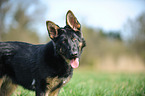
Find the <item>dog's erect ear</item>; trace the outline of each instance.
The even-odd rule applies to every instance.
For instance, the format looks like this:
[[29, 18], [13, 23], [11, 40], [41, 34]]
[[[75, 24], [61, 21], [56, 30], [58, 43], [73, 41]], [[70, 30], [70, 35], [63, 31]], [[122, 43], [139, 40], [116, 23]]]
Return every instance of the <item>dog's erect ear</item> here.
[[74, 31], [80, 31], [81, 25], [80, 24], [72, 12], [72, 11], [69, 10], [66, 15], [66, 24], [70, 26]]
[[50, 21], [46, 21], [46, 24], [49, 35], [51, 39], [53, 39], [57, 37], [58, 37], [58, 29], [60, 29], [60, 27], [54, 23]]

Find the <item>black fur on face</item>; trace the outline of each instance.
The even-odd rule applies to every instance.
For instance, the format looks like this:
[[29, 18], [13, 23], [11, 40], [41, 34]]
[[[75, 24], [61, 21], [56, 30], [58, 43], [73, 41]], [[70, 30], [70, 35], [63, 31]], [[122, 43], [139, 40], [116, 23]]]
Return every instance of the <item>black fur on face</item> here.
[[81, 32], [77, 31], [79, 32], [76, 32], [69, 27], [70, 26], [65, 26], [64, 28], [60, 28], [58, 31], [59, 34], [58, 37], [53, 40], [54, 41], [57, 53], [63, 56], [64, 58], [72, 60], [71, 59], [79, 58], [80, 54], [81, 56], [82, 50], [85, 46], [85, 42], [83, 38], [81, 36]]
[[68, 12], [66, 16], [66, 26], [64, 28], [60, 28], [59, 26], [54, 23], [50, 21], [47, 21], [46, 23], [48, 31], [50, 37], [53, 41], [56, 49], [56, 52], [66, 59], [72, 60], [71, 59], [79, 58], [80, 54], [81, 56], [82, 50], [85, 46], [85, 41], [82, 35], [81, 29], [81, 25], [80, 24], [74, 15], [71, 11], [68, 11]]

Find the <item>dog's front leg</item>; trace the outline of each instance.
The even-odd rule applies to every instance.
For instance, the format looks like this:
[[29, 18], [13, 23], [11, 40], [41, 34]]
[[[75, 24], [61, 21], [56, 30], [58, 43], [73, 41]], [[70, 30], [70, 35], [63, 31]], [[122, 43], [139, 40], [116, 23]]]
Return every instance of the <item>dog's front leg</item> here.
[[45, 96], [45, 93], [41, 91], [36, 91], [36, 96]]
[[48, 94], [49, 92], [44, 91], [46, 90], [42, 90], [42, 88], [40, 88], [36, 87], [36, 96], [48, 96]]
[[[58, 96], [58, 94], [60, 90], [60, 88], [57, 89], [52, 92], [50, 92], [49, 96]], [[47, 94], [47, 96], [48, 96], [48, 95]]]
[[48, 92], [36, 91], [36, 96], [48, 96]]

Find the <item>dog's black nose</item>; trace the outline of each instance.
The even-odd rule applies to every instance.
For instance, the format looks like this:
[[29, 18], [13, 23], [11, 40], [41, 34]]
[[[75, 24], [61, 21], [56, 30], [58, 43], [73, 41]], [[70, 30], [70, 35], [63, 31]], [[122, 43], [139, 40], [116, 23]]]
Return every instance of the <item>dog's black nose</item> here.
[[71, 56], [75, 58], [76, 57], [78, 56], [77, 52], [73, 52], [72, 51]]

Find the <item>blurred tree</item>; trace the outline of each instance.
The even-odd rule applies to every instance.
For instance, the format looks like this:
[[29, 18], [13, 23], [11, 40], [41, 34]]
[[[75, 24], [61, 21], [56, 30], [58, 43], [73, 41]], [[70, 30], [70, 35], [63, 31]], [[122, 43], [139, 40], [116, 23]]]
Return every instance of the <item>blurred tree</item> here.
[[36, 26], [40, 20], [40, 18], [42, 22], [42, 15], [44, 15], [44, 11], [43, 11], [45, 6], [40, 3], [40, 0], [24, 0], [26, 1], [20, 0], [6, 0], [2, 2], [0, 2], [0, 7], [1, 11], [0, 12], [0, 25], [1, 23], [0, 30], [0, 39], [4, 41], [10, 40], [13, 41], [22, 41], [34, 43], [38, 43], [39, 42], [39, 38], [36, 33]]
[[6, 14], [5, 13], [9, 10], [9, 6], [4, 6], [5, 4], [8, 0], [0, 0], [0, 40], [2, 40], [2, 36], [1, 38], [2, 34], [3, 32], [4, 34], [4, 19]]
[[130, 36], [128, 40], [128, 44], [130, 47], [132, 49], [139, 55], [143, 58], [144, 62], [145, 60], [145, 12], [143, 13], [135, 20], [128, 20], [128, 21], [125, 27], [128, 32], [130, 32]]
[[114, 39], [121, 40], [120, 32], [118, 31], [109, 31], [111, 32], [104, 33], [106, 37], [111, 38], [109, 39]]
[[30, 21], [30, 18], [27, 16], [26, 16], [24, 12], [26, 11], [20, 7], [18, 7], [18, 10], [17, 8], [15, 15], [14, 13], [13, 21], [11, 22], [15, 22], [9, 26], [9, 31], [5, 33], [3, 33], [2, 38], [3, 40], [18, 41], [22, 41], [34, 43], [38, 43], [39, 41], [39, 39], [36, 33], [31, 30], [30, 31], [27, 27], [27, 25]]
[[118, 56], [127, 52], [128, 50], [124, 45], [122, 41], [119, 33], [115, 31], [109, 32], [111, 33], [107, 32], [106, 32], [100, 29], [95, 29], [89, 28], [85, 26], [83, 26], [82, 29], [83, 34], [86, 41], [86, 48], [85, 48], [83, 53], [81, 57], [81, 64], [88, 65], [88, 64], [90, 65], [99, 64], [99, 60], [100, 60], [106, 56], [108, 55], [112, 55], [116, 58]]

